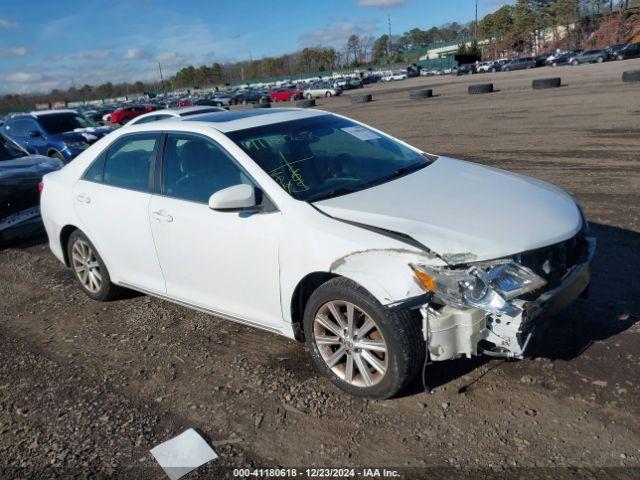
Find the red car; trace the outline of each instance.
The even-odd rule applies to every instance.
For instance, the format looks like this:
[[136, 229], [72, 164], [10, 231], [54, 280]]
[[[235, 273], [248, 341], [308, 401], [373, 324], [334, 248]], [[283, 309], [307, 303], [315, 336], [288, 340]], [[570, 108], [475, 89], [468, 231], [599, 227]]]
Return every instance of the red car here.
[[113, 123], [118, 123], [123, 125], [134, 118], [138, 116], [148, 112], [157, 109], [152, 106], [137, 105], [135, 106], [129, 106], [121, 107], [117, 109], [111, 113], [110, 122]]
[[294, 89], [282, 88], [272, 91], [269, 95], [270, 102], [287, 101], [293, 101], [298, 100], [303, 98], [303, 91]]
[[176, 102], [176, 107], [186, 107], [193, 106], [193, 104], [191, 100], [189, 99], [180, 99], [180, 100]]

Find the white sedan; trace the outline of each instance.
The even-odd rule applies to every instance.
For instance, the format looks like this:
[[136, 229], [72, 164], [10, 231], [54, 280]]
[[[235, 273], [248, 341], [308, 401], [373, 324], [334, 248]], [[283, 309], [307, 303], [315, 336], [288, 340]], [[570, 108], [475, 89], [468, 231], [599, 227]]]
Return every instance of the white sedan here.
[[431, 155], [373, 128], [341, 116], [316, 110], [275, 109], [211, 113], [185, 119], [126, 126], [99, 140], [61, 170], [44, 176], [41, 209], [52, 252], [72, 270], [82, 291], [100, 302], [115, 297], [122, 288], [133, 289], [195, 309], [306, 342], [316, 366], [344, 391], [371, 398], [388, 398], [404, 388], [428, 362], [481, 354], [522, 358], [539, 319], [568, 305], [588, 288], [594, 243], [581, 210], [572, 197], [557, 188], [537, 180], [472, 163]]
[[341, 93], [341, 89], [329, 86], [323, 86], [313, 85], [303, 91], [303, 96], [308, 99], [326, 97], [339, 96]]
[[164, 120], [172, 118], [178, 118], [178, 119], [195, 115], [214, 112], [225, 111], [225, 108], [210, 106], [192, 106], [190, 107], [181, 107], [177, 108], [156, 110], [139, 116], [131, 120], [128, 124], [133, 125], [148, 123], [160, 120]]
[[404, 80], [408, 78], [406, 72], [392, 72], [383, 76], [381, 79], [382, 82], [387, 82]]

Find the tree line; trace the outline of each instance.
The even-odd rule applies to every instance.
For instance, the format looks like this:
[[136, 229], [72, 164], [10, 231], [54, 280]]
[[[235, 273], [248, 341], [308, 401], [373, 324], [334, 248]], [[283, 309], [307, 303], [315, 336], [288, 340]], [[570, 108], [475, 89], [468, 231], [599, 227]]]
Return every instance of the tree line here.
[[480, 48], [487, 57], [532, 53], [554, 48], [599, 47], [624, 41], [625, 37], [635, 29], [640, 29], [639, 0], [518, 0], [512, 5], [506, 5], [480, 19], [477, 24], [473, 21], [465, 24], [455, 22], [424, 30], [416, 27], [400, 35], [383, 34], [378, 37], [351, 35], [341, 48], [316, 46], [279, 56], [182, 68], [174, 75], [162, 81], [113, 84], [109, 82], [95, 86], [87, 85], [37, 94], [8, 94], [0, 97], [0, 110], [30, 108], [37, 103], [51, 103], [57, 101], [84, 101], [99, 98], [112, 98], [142, 93], [230, 84], [272, 77], [295, 75], [314, 72], [330, 72], [340, 68], [365, 67], [384, 64], [416, 61], [428, 47], [455, 42], [465, 43], [473, 38], [472, 50]]

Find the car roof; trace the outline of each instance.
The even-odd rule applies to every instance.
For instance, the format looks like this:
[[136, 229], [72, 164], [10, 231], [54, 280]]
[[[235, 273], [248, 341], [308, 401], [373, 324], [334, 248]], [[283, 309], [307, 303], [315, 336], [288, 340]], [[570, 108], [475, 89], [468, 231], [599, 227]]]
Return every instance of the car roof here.
[[[209, 125], [219, 131], [224, 133], [267, 125], [285, 122], [295, 120], [330, 115], [330, 113], [324, 111], [312, 109], [280, 108], [273, 108], [271, 109], [259, 109], [224, 111], [191, 116], [179, 119], [178, 118], [163, 120], [162, 124], [164, 128], [168, 128], [174, 122], [183, 126], [193, 123], [200, 125]], [[149, 123], [147, 125], [153, 125]]]
[[60, 109], [56, 110], [49, 110], [33, 111], [29, 114], [36, 117], [53, 114], [58, 114], [63, 113], [70, 114], [68, 113], [75, 114], [79, 113], [75, 110], [69, 109]]

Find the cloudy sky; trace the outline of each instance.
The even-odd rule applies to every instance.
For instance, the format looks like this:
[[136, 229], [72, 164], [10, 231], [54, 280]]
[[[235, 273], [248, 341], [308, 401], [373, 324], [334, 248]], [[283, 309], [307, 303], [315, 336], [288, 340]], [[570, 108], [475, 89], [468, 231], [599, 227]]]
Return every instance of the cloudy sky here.
[[[98, 83], [158, 79], [157, 63], [161, 62], [164, 72], [170, 75], [182, 66], [253, 58], [292, 52], [302, 47], [319, 44], [342, 46], [350, 33], [378, 36], [387, 31], [387, 14], [391, 15], [393, 33], [401, 33], [416, 26], [424, 29], [453, 21], [465, 22], [473, 19], [475, 0], [214, 0], [121, 0], [29, 0], [3, 0], [0, 12], [0, 93], [39, 91]], [[479, 0], [479, 16], [491, 11], [510, 0]]]

